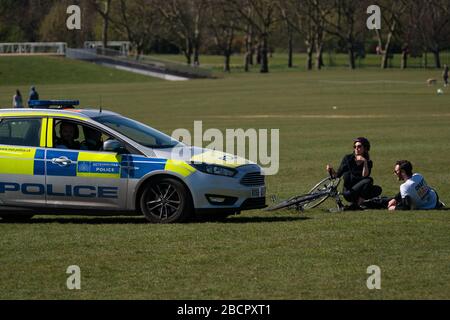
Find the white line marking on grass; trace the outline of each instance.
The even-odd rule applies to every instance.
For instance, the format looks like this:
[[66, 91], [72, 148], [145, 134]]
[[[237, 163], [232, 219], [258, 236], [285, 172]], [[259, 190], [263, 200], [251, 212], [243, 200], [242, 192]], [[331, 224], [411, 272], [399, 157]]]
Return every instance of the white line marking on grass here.
[[[370, 115], [366, 114], [362, 115], [316, 115], [312, 114], [308, 115], [270, 115], [266, 114], [264, 115], [219, 115], [203, 116], [207, 118], [230, 119], [293, 119], [291, 118], [299, 119], [378, 119], [395, 118], [399, 116], [394, 115]], [[443, 114], [427, 114], [407, 115], [410, 117], [421, 117], [419, 118], [428, 117], [450, 117], [450, 113], [445, 113]]]
[[412, 84], [416, 85], [417, 84], [422, 85], [426, 84], [426, 81], [414, 81], [392, 80], [353, 80], [319, 80], [317, 81], [321, 83], [338, 84], [348, 84], [355, 85], [362, 84], [360, 85], [375, 84]]

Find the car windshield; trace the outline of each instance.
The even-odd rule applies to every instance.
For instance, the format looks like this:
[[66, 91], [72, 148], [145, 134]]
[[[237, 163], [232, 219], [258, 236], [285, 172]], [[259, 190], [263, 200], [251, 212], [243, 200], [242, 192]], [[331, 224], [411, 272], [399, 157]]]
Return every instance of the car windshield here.
[[151, 148], [171, 148], [176, 146], [180, 143], [169, 136], [137, 121], [123, 117], [114, 115], [108, 115], [104, 116], [100, 116], [92, 119], [116, 131], [142, 145]]

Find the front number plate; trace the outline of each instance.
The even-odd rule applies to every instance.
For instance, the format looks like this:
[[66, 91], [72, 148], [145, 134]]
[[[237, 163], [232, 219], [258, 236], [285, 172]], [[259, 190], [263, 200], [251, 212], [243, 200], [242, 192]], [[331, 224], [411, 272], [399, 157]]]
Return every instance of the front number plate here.
[[264, 186], [256, 188], [254, 188], [252, 190], [252, 198], [258, 198], [265, 197], [266, 195], [266, 187]]

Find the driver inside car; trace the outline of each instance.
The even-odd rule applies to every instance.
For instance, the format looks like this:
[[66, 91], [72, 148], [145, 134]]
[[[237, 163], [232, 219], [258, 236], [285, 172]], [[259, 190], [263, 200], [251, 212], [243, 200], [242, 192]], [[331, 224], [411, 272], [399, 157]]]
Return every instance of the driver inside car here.
[[101, 151], [103, 146], [102, 134], [100, 131], [92, 129], [88, 127], [84, 127], [83, 130], [84, 131], [85, 139], [81, 144], [81, 150], [97, 151]]
[[59, 131], [60, 137], [56, 139], [55, 148], [60, 149], [66, 149], [79, 150], [80, 148], [80, 143], [75, 139], [78, 139], [79, 135], [79, 131], [78, 127], [74, 124], [69, 122], [61, 122]]

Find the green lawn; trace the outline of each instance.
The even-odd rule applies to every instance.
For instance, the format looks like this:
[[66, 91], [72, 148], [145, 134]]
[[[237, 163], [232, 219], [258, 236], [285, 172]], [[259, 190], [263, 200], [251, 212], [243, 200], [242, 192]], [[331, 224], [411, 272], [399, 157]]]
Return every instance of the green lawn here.
[[153, 81], [153, 79], [148, 77], [118, 70], [101, 67], [93, 63], [89, 63], [57, 57], [0, 57], [0, 86], [27, 85], [27, 90], [21, 93], [28, 93], [29, 85], [38, 84], [58, 84], [62, 83], [69, 84], [98, 83], [120, 83], [143, 82]]
[[[195, 223], [172, 225], [149, 225], [139, 218], [37, 217], [24, 224], [0, 223], [0, 299], [108, 299], [323, 299], [450, 299], [450, 213], [446, 211], [391, 213], [380, 211], [333, 214], [324, 211], [333, 205], [328, 201], [319, 209], [300, 215], [290, 212], [269, 213], [251, 210], [221, 223]], [[398, 184], [392, 173], [393, 163], [400, 158], [410, 159], [431, 185], [437, 188], [443, 201], [450, 203], [449, 169], [450, 91], [441, 96], [436, 95], [436, 87], [427, 87], [425, 79], [441, 75], [438, 70], [378, 70], [374, 68], [353, 71], [332, 69], [321, 72], [306, 72], [299, 70], [261, 75], [257, 73], [234, 73], [215, 80], [199, 80], [184, 82], [167, 82], [125, 74], [135, 80], [120, 81], [104, 76], [112, 71], [88, 64], [80, 67], [76, 80], [70, 75], [59, 81], [47, 81], [56, 71], [44, 68], [41, 80], [28, 81], [27, 76], [15, 75], [0, 84], [0, 105], [9, 105], [16, 86], [25, 89], [34, 83], [43, 98], [79, 98], [83, 105], [98, 105], [101, 101], [104, 107], [149, 124], [170, 134], [176, 128], [192, 129], [194, 120], [203, 120], [203, 128], [280, 128], [280, 172], [268, 178], [268, 193], [283, 198], [306, 191], [325, 175], [325, 163], [338, 165], [343, 155], [352, 151], [352, 138], [366, 135], [373, 143], [374, 178], [388, 196], [398, 191]], [[74, 292], [66, 289], [66, 267], [79, 264], [82, 275], [82, 290]], [[366, 286], [366, 268], [376, 264], [382, 269], [382, 291], [369, 291]], [[37, 60], [21, 58], [21, 71]], [[0, 73], [6, 64], [0, 57]], [[55, 60], [63, 70], [65, 61]]]

